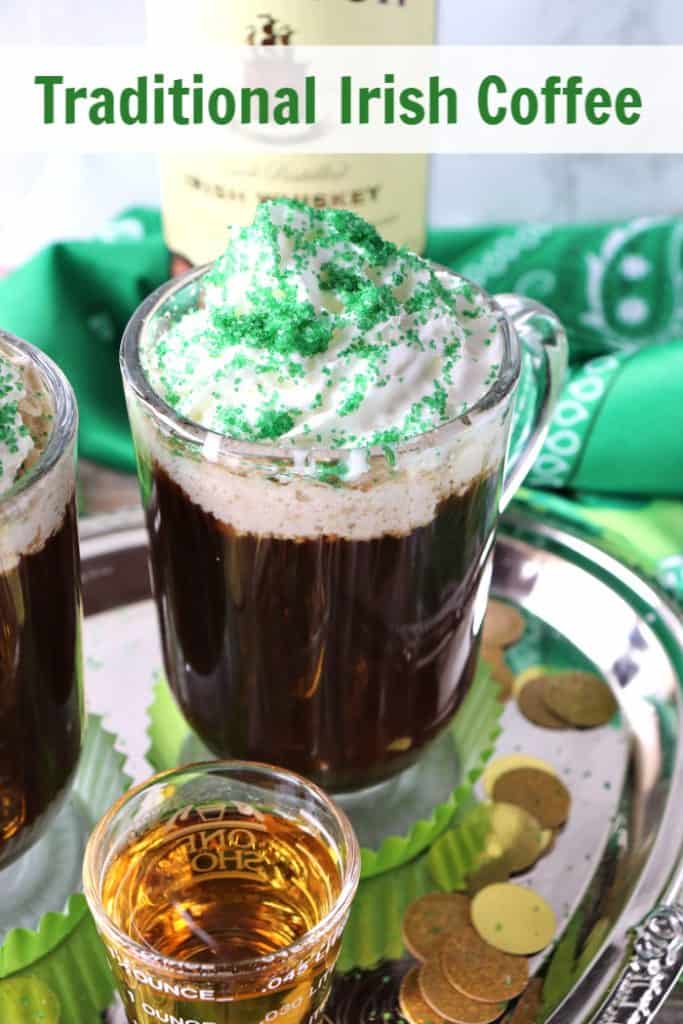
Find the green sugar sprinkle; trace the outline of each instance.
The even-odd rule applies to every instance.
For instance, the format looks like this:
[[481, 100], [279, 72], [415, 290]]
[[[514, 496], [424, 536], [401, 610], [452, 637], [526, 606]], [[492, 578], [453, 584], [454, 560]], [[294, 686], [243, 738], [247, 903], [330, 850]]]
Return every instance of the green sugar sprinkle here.
[[[228, 247], [207, 274], [203, 306], [180, 317], [165, 335], [151, 341], [141, 354], [143, 365], [155, 389], [177, 412], [222, 433], [242, 440], [274, 442], [283, 438], [340, 449], [380, 446], [393, 466], [397, 445], [465, 413], [498, 376], [495, 347], [496, 319], [477, 289], [455, 275], [445, 284], [430, 263], [382, 238], [372, 225], [346, 210], [315, 210], [293, 199], [262, 202], [249, 226], [233, 230]], [[337, 479], [344, 473], [326, 467], [322, 476]]]

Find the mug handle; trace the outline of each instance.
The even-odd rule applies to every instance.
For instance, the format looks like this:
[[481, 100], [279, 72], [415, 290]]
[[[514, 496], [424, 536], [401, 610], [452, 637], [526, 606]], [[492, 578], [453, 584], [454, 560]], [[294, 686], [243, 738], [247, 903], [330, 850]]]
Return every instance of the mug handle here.
[[523, 384], [525, 369], [524, 354], [528, 357], [527, 368], [535, 379], [535, 407], [526, 424], [526, 431], [517, 444], [509, 446], [499, 510], [504, 511], [529, 472], [544, 442], [560, 393], [568, 362], [568, 343], [566, 333], [560, 321], [552, 311], [536, 301], [513, 294], [498, 294], [494, 299], [502, 309], [519, 339], [522, 356], [522, 366], [515, 404], [522, 415], [529, 400], [528, 387], [526, 395]]

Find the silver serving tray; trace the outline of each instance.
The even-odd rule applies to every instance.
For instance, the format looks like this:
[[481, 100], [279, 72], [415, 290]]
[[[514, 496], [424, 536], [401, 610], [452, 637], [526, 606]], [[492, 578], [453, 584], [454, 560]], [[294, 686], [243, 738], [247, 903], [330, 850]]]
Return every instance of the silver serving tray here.
[[[659, 1010], [683, 963], [683, 912], [675, 908], [683, 880], [680, 869], [683, 840], [683, 625], [674, 611], [651, 585], [586, 541], [551, 524], [542, 524], [514, 512], [506, 514], [496, 550], [492, 589], [538, 619], [541, 629], [559, 632], [601, 671], [620, 696], [623, 727], [618, 731], [576, 734], [579, 745], [575, 750], [551, 750], [561, 734], [546, 733], [526, 724], [510, 705], [500, 751], [518, 746], [542, 756], [559, 756], [584, 768], [584, 775], [600, 773], [606, 781], [576, 798], [569, 830], [529, 882], [553, 902], [565, 925], [578, 910], [586, 922], [607, 918], [601, 946], [548, 1018], [554, 1024], [575, 1024], [585, 1021], [643, 1024]], [[146, 535], [139, 512], [83, 521], [81, 528], [85, 613], [85, 643], [88, 704], [121, 739], [129, 773], [137, 780], [148, 775], [146, 713], [161, 660], [146, 561]], [[399, 1021], [395, 990], [406, 963], [397, 960], [383, 965], [377, 977], [394, 978], [376, 998], [368, 998], [373, 972], [358, 972], [356, 980], [345, 978], [343, 998], [332, 1002], [335, 1024], [370, 1024], [371, 1020]], [[660, 1020], [682, 1020], [683, 1005], [669, 1000]]]

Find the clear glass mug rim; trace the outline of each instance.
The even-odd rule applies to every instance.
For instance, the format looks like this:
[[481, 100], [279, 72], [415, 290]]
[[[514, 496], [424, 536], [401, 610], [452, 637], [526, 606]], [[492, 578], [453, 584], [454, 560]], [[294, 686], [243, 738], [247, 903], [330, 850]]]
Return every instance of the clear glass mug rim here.
[[[145, 332], [166, 303], [184, 289], [194, 284], [212, 268], [213, 264], [209, 263], [166, 282], [149, 295], [134, 312], [125, 329], [120, 348], [120, 363], [123, 379], [147, 408], [151, 409], [156, 418], [172, 425], [174, 433], [201, 448], [247, 459], [270, 457], [279, 460], [291, 460], [295, 453], [304, 453], [312, 461], [335, 463], [355, 450], [298, 445], [295, 440], [290, 444], [271, 444], [238, 440], [198, 424], [179, 414], [154, 391], [142, 367], [139, 355], [139, 344]], [[453, 270], [431, 261], [431, 266], [440, 272], [451, 274], [474, 288], [490, 306], [496, 316], [503, 341], [503, 352], [498, 374], [486, 393], [463, 414], [397, 445], [395, 450], [397, 456], [431, 449], [455, 439], [458, 435], [475, 429], [478, 422], [495, 408], [503, 405], [512, 392], [520, 376], [521, 352], [516, 333], [505, 310], [484, 288]], [[370, 459], [385, 458], [383, 448], [361, 449]]]
[[78, 410], [72, 387], [64, 374], [49, 356], [33, 345], [0, 328], [0, 345], [4, 344], [25, 356], [38, 366], [42, 378], [49, 386], [54, 405], [54, 415], [51, 433], [47, 444], [34, 466], [17, 480], [11, 488], [0, 497], [0, 514], [33, 485], [45, 477], [59, 461], [65, 449], [75, 437], [78, 425]]
[[[98, 929], [148, 969], [176, 976], [190, 976], [195, 980], [218, 982], [272, 971], [274, 964], [301, 957], [338, 924], [347, 912], [357, 887], [360, 875], [360, 848], [352, 827], [346, 815], [323, 790], [302, 776], [283, 768], [259, 762], [232, 760], [220, 760], [205, 762], [196, 762], [159, 773], [132, 787], [111, 806], [92, 832], [85, 850], [83, 873], [84, 892]], [[255, 772], [271, 779], [280, 779], [305, 790], [328, 810], [338, 827], [347, 852], [341, 891], [334, 904], [323, 918], [297, 942], [262, 957], [221, 964], [206, 964], [181, 960], [159, 954], [137, 942], [113, 924], [104, 911], [94, 860], [97, 851], [109, 827], [130, 802], [148, 790], [168, 783], [170, 778], [192, 772], [213, 772], [227, 770], [235, 774], [242, 772]]]

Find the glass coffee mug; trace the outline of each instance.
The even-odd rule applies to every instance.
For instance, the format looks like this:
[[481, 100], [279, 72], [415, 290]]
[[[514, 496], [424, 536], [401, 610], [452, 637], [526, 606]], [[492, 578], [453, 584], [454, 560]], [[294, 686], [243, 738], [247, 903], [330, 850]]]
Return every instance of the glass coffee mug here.
[[[513, 295], [490, 300], [498, 319], [503, 356], [489, 391], [465, 415], [401, 445], [390, 461], [382, 451], [352, 453], [237, 441], [200, 427], [177, 415], [151, 388], [139, 361], [141, 340], [161, 335], [174, 320], [200, 303], [205, 267], [160, 288], [141, 305], [123, 335], [121, 363], [150, 541], [151, 568], [168, 682], [188, 722], [215, 755], [264, 760], [296, 770], [334, 792], [352, 792], [385, 780], [411, 765], [453, 718], [473, 680], [491, 573], [491, 558], [498, 515], [530, 468], [548, 425], [566, 364], [567, 342], [561, 325], [549, 310]], [[525, 405], [530, 406], [506, 461], [514, 397], [523, 364], [524, 345]], [[341, 454], [355, 467], [346, 479], [339, 472]]]
[[319, 789], [298, 776], [266, 765], [231, 762], [192, 765], [156, 776], [129, 792], [104, 816], [89, 840], [84, 863], [84, 891], [107, 951], [129, 1022], [177, 1021], [199, 1024], [313, 1024], [321, 1021], [360, 869], [360, 849], [347, 819]]
[[34, 443], [13, 485], [0, 496], [0, 883], [6, 898], [0, 902], [0, 924], [15, 887], [4, 871], [42, 835], [64, 800], [77, 765], [81, 747], [83, 722], [80, 635], [81, 599], [75, 497], [75, 456], [77, 413], [74, 395], [64, 376], [44, 353], [0, 330], [0, 357], [20, 372], [26, 394], [18, 403], [24, 438], [30, 434]]

